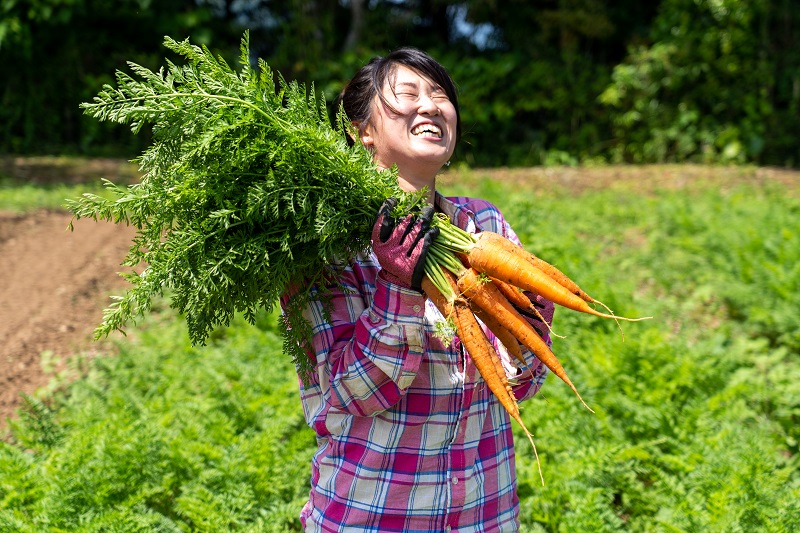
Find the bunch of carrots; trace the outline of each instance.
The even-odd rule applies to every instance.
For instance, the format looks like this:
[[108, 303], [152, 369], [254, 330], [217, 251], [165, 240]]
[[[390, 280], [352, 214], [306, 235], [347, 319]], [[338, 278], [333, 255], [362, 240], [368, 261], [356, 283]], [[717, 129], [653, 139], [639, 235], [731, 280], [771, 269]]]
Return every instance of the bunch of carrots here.
[[[429, 250], [422, 288], [443, 315], [454, 327], [457, 335], [489, 388], [514, 420], [520, 424], [533, 447], [538, 462], [538, 453], [532, 435], [523, 422], [516, 399], [499, 356], [476, 319], [480, 319], [505, 347], [523, 366], [527, 366], [520, 347], [524, 346], [572, 389], [586, 408], [593, 412], [583, 400], [559, 361], [533, 326], [524, 317], [522, 312], [538, 315], [545, 324], [526, 292], [539, 295], [554, 303], [572, 310], [615, 320], [637, 321], [649, 318], [626, 318], [615, 315], [603, 304], [590, 296], [560, 270], [497, 233], [487, 231], [471, 234], [454, 225], [444, 216], [438, 216], [434, 222], [441, 231]], [[607, 313], [596, 310], [588, 304], [597, 304], [607, 309]]]

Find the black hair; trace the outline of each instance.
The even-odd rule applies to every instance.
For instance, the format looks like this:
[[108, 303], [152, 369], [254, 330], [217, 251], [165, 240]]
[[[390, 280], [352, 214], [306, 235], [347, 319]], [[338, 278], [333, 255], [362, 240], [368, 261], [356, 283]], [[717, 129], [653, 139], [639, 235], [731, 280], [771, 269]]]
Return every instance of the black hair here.
[[[385, 84], [395, 72], [398, 65], [403, 65], [413, 70], [442, 88], [455, 109], [457, 121], [456, 139], [460, 137], [461, 127], [456, 85], [447, 70], [427, 53], [412, 47], [403, 47], [383, 56], [376, 56], [360, 69], [347, 84], [339, 95], [339, 103], [350, 121], [362, 127], [368, 123], [371, 117], [373, 100], [377, 95], [386, 107], [393, 111], [392, 107], [386, 100], [382, 90]], [[349, 142], [355, 142], [348, 137]]]

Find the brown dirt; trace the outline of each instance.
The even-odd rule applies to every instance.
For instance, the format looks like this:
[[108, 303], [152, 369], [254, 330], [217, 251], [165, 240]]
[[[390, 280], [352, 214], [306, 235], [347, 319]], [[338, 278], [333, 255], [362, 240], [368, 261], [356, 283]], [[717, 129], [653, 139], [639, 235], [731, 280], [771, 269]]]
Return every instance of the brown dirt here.
[[[49, 385], [57, 373], [63, 371], [69, 358], [79, 354], [91, 357], [99, 353], [109, 353], [109, 344], [93, 341], [93, 331], [100, 323], [111, 294], [120, 294], [129, 284], [116, 274], [129, 268], [120, 266], [130, 246], [135, 230], [124, 226], [89, 220], [75, 221], [73, 233], [67, 229], [72, 216], [64, 211], [40, 211], [21, 214], [0, 211], [0, 431], [21, 404], [21, 393], [33, 395]], [[70, 157], [26, 157], [4, 156], [0, 158], [0, 177], [17, 183], [38, 184], [96, 182], [103, 177], [118, 183], [130, 183], [139, 178], [135, 166], [119, 159], [85, 159]]]
[[109, 293], [128, 284], [115, 273], [124, 269], [119, 266], [129, 247], [134, 232], [128, 227], [88, 220], [76, 221], [74, 233], [66, 230], [71, 216], [65, 212], [42, 211], [23, 215], [0, 213], [0, 262], [3, 280], [0, 284], [0, 427], [20, 404], [20, 393], [30, 394], [47, 385], [55, 372], [63, 368], [66, 360], [71, 354], [102, 351], [104, 345], [93, 342], [93, 330], [101, 322], [103, 309], [110, 303]]

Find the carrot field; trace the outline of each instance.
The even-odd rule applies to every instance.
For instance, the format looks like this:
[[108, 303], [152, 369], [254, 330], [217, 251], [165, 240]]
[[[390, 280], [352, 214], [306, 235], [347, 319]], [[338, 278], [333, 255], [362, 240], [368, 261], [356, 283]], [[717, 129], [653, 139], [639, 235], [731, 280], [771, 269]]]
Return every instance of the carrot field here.
[[[623, 316], [653, 316], [653, 320], [621, 324], [561, 309], [555, 312], [553, 349], [593, 413], [587, 410], [565, 384], [551, 375], [538, 397], [520, 405], [521, 416], [536, 440], [545, 486], [522, 428], [515, 428], [522, 532], [800, 532], [800, 262], [800, 180], [795, 176], [746, 167], [689, 169], [677, 166], [599, 170], [589, 180], [579, 169], [451, 170], [440, 180], [443, 193], [484, 197], [500, 207], [527, 248], [577, 280], [585, 290]], [[0, 532], [83, 531], [232, 531], [277, 532], [299, 531], [298, 513], [307, 496], [310, 458], [316, 447], [313, 432], [305, 426], [292, 361], [283, 353], [278, 315], [262, 313], [253, 326], [238, 317], [230, 327], [214, 331], [206, 346], [191, 346], [184, 322], [163, 302], [156, 302], [155, 313], [113, 340], [115, 355], [101, 358], [77, 354], [45, 394], [30, 396], [0, 444]]]

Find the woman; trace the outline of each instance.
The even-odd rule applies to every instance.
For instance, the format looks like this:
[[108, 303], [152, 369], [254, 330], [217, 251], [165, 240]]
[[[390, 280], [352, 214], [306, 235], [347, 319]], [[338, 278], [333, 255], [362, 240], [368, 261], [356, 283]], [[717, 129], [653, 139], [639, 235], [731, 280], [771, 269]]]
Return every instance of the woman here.
[[[420, 290], [421, 264], [433, 233], [428, 225], [433, 208], [422, 216], [396, 221], [388, 217], [388, 205], [382, 209], [374, 228], [372, 253], [360, 255], [344, 269], [341, 279], [345, 288], [332, 293], [327, 320], [321, 302], [310, 305], [305, 314], [313, 325], [313, 344], [316, 373], [300, 389], [307, 424], [316, 432], [319, 447], [313, 458], [310, 499], [300, 514], [305, 531], [410, 532], [517, 531], [519, 503], [516, 493], [513, 439], [510, 418], [483, 382], [457, 338], [447, 345], [435, 336], [435, 324], [443, 318]], [[446, 70], [426, 53], [406, 47], [367, 63], [342, 91], [341, 102], [361, 141], [381, 169], [397, 165], [401, 189], [411, 191], [427, 187], [431, 204], [469, 232], [491, 230], [519, 242], [499, 211], [488, 202], [467, 198], [445, 198], [436, 191], [436, 175], [452, 156], [459, 133], [459, 114], [455, 85]], [[544, 381], [547, 369], [527, 351], [528, 368], [523, 372], [510, 362], [505, 349], [487, 332], [504, 358], [519, 401], [532, 397]], [[547, 321], [552, 320], [553, 304], [537, 299]], [[546, 336], [544, 324], [532, 321]]]

